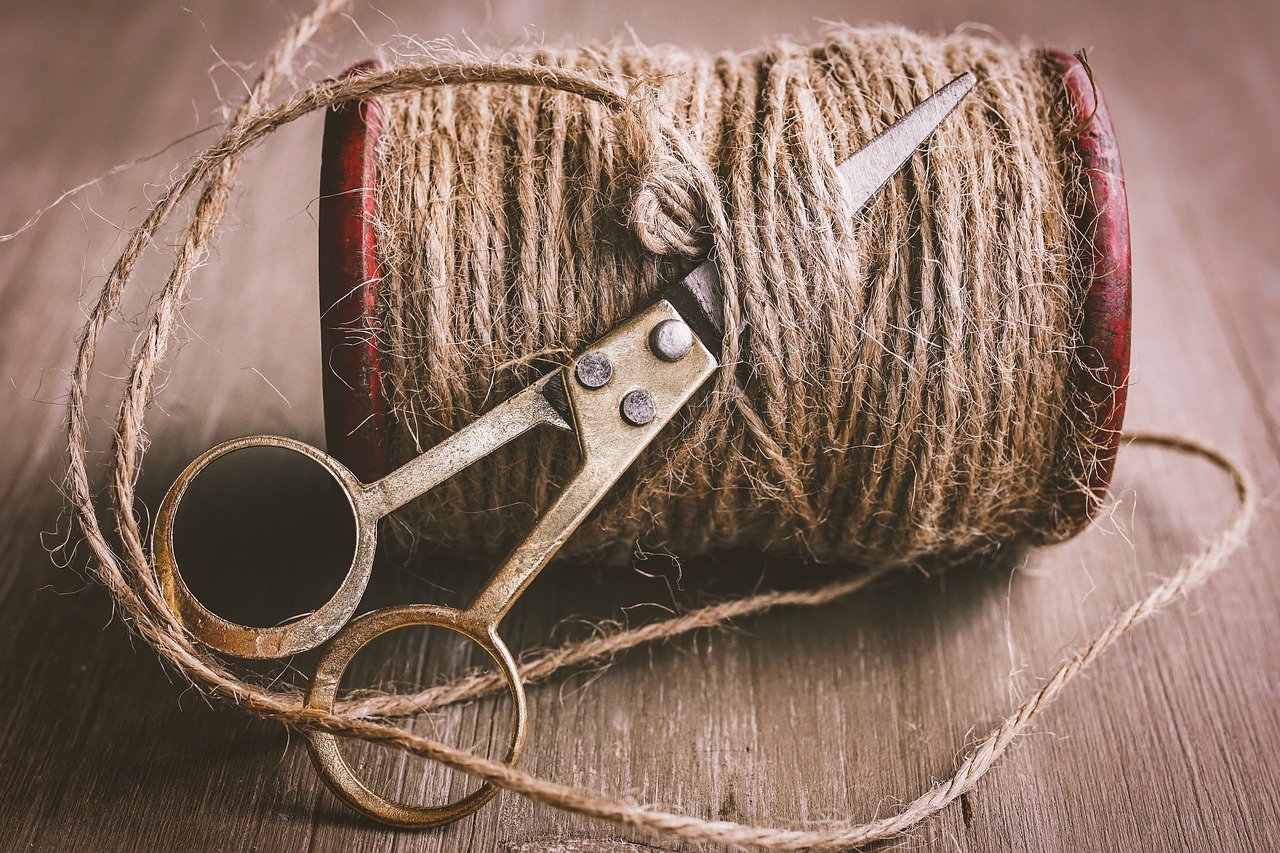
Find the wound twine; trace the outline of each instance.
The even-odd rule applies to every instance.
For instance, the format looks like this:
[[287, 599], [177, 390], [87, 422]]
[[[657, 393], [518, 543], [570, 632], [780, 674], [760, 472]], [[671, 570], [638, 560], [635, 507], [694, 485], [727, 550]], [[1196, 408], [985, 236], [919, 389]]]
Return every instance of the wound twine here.
[[[372, 720], [367, 715], [388, 716], [482, 695], [494, 685], [478, 676], [414, 696], [387, 696], [342, 703], [335, 714], [305, 709], [297, 692], [289, 687], [266, 687], [245, 680], [195, 642], [173, 618], [158, 587], [135, 507], [135, 484], [145, 447], [144, 416], [152, 397], [155, 374], [165, 359], [194, 268], [203, 258], [223, 216], [242, 156], [276, 128], [315, 109], [380, 96], [414, 93], [424, 89], [477, 84], [523, 87], [531, 100], [545, 98], [542, 89], [568, 93], [602, 105], [616, 126], [607, 145], [616, 146], [614, 168], [622, 184], [629, 187], [631, 225], [648, 251], [663, 248], [689, 253], [709, 245], [725, 265], [729, 299], [729, 348], [745, 369], [720, 382], [704, 405], [714, 406], [736, 430], [751, 437], [701, 432], [699, 424], [686, 424], [683, 430], [702, 440], [733, 439], [739, 458], [761, 466], [751, 470], [794, 474], [828, 470], [810, 456], [759, 462], [758, 457], [771, 452], [763, 440], [777, 425], [788, 442], [788, 416], [814, 419], [806, 383], [777, 392], [777, 396], [751, 397], [757, 383], [776, 383], [778, 376], [768, 376], [769, 365], [755, 364], [738, 341], [741, 336], [753, 353], [771, 345], [785, 358], [796, 337], [786, 325], [795, 322], [801, 330], [824, 329], [833, 312], [811, 314], [802, 304], [779, 308], [783, 301], [799, 299], [796, 291], [783, 288], [764, 301], [752, 279], [779, 287], [774, 275], [785, 271], [798, 275], [814, 250], [823, 255], [829, 236], [813, 225], [829, 226], [842, 239], [857, 241], [862, 237], [835, 224], [839, 202], [832, 175], [809, 163], [801, 167], [777, 157], [765, 173], [781, 176], [774, 184], [762, 184], [774, 192], [788, 192], [802, 186], [805, 195], [790, 200], [800, 207], [775, 212], [784, 217], [809, 216], [804, 222], [814, 240], [782, 249], [769, 242], [786, 233], [782, 225], [751, 237], [752, 218], [745, 218], [726, 198], [746, 205], [751, 194], [718, 173], [699, 146], [715, 146], [711, 136], [700, 140], [675, 112], [671, 121], [644, 96], [617, 87], [616, 82], [579, 69], [544, 66], [529, 58], [490, 60], [463, 57], [344, 79], [321, 81], [272, 106], [268, 95], [289, 74], [295, 56], [325, 22], [343, 9], [344, 2], [326, 0], [292, 27], [264, 64], [262, 73], [221, 139], [196, 157], [157, 201], [140, 226], [130, 233], [124, 249], [111, 271], [82, 331], [70, 389], [68, 420], [70, 464], [66, 489], [93, 557], [93, 567], [131, 625], [165, 661], [191, 683], [258, 716], [301, 729], [313, 728], [387, 744], [445, 764], [556, 807], [692, 840], [784, 850], [804, 848], [828, 849], [855, 846], [901, 833], [968, 791], [1073, 677], [1140, 621], [1173, 603], [1221, 568], [1228, 554], [1241, 544], [1255, 510], [1255, 498], [1248, 476], [1239, 466], [1213, 449], [1188, 439], [1155, 435], [1135, 436], [1134, 441], [1199, 455], [1231, 476], [1240, 505], [1224, 532], [1139, 601], [1118, 615], [1106, 628], [1063, 663], [1047, 681], [969, 751], [952, 776], [920, 795], [894, 816], [869, 822], [825, 824], [821, 830], [772, 828], [698, 819], [639, 806], [565, 786]], [[148, 324], [137, 345], [119, 412], [113, 448], [109, 489], [114, 507], [115, 536], [110, 538], [100, 523], [87, 462], [88, 421], [85, 401], [101, 331], [116, 312], [142, 252], [187, 196], [200, 190], [186, 234], [176, 251], [173, 271], [153, 301]], [[918, 380], [925, 401], [935, 372], [957, 381], [974, 375], [942, 357], [961, 358], [965, 353], [944, 340], [967, 315], [963, 305], [950, 312], [934, 305], [938, 326], [924, 329], [919, 324], [927, 301], [959, 297], [947, 283], [950, 273], [967, 282], [983, 274], [963, 258], [949, 258], [959, 268], [937, 271], [946, 254], [935, 237], [950, 219], [945, 210], [935, 210], [931, 173], [945, 157], [932, 156], [929, 169], [903, 183], [918, 184], [919, 192], [910, 200], [880, 203], [867, 218], [873, 230], [894, 227], [907, 229], [905, 246], [915, 246], [912, 262], [935, 287], [922, 287], [919, 302], [890, 312], [880, 322], [907, 360], [920, 359], [928, 375]], [[820, 606], [864, 587], [872, 575], [863, 575], [807, 591], [767, 593], [721, 603], [658, 623], [560, 647], [525, 661], [521, 669], [527, 680], [543, 679], [562, 667], [606, 658], [640, 643], [659, 640], [755, 614], [781, 604]], [[857, 292], [840, 294], [833, 279], [842, 264], [859, 264], [864, 272], [880, 265], [880, 287], [888, 287], [894, 271], [913, 267], [902, 254], [908, 250], [892, 244], [866, 247], [878, 259], [822, 259], [820, 280], [807, 271], [805, 281], [817, 282], [822, 293], [810, 297], [826, 307], [825, 299], [862, 298]], [[921, 423], [943, 416], [962, 429], [951, 438], [916, 426], [921, 434], [961, 444], [974, 438], [964, 431], [978, 428], [948, 407], [956, 404], [939, 385], [936, 400], [914, 403], [902, 394], [902, 409], [890, 425]], [[858, 393], [840, 398], [850, 404], [864, 405], [873, 387], [892, 394], [881, 372], [892, 367], [874, 351], [867, 368], [853, 360], [830, 371]], [[1008, 315], [998, 312], [984, 321], [998, 326], [1033, 320], [1046, 328], [1047, 340], [1062, 340], [1060, 316], [1030, 314], [1031, 308], [1010, 306]], [[798, 535], [811, 494], [789, 492], [790, 482], [765, 482], [788, 502], [786, 530]], [[1002, 301], [1021, 305], [1019, 298], [1030, 293], [1061, 294], [1047, 265], [1045, 275], [1034, 279], [1036, 286], [1001, 293]], [[831, 543], [869, 547], [865, 555], [885, 553], [899, 559], [904, 554], [885, 544], [891, 536], [858, 541], [859, 534], [832, 538]], [[815, 125], [783, 109], [774, 128], [780, 140]], [[997, 512], [992, 523], [1018, 525], [1035, 514], [1033, 498], [1024, 504]], [[627, 247], [615, 244], [607, 249], [597, 246], [583, 249], [600, 264], [606, 255], [622, 268]], [[979, 451], [958, 453], [949, 447], [928, 449], [940, 459], [976, 463], [984, 458]], [[751, 155], [740, 147], [756, 143], [744, 136], [724, 143], [731, 152], [723, 162], [749, 162]], [[771, 309], [780, 311], [779, 343], [754, 343], [760, 329], [773, 329]], [[661, 261], [632, 261], [648, 287], [658, 278]], [[1037, 225], [1043, 235], [1062, 234], [1054, 229], [1065, 227], [1047, 207], [1036, 209], [1046, 217]], [[962, 188], [986, 186], [978, 175], [966, 170], [952, 176]], [[960, 489], [979, 473], [976, 469], [946, 469]], [[976, 163], [983, 175], [991, 161], [1014, 155], [988, 150]], [[991, 204], [980, 197], [965, 197], [963, 188], [946, 204]], [[570, 314], [553, 304], [546, 313], [547, 323], [562, 323]], [[906, 486], [895, 482], [884, 486], [882, 499], [897, 500]], [[915, 221], [885, 207], [895, 203], [920, 209]], [[1030, 178], [991, 167], [1015, 188]], [[696, 537], [685, 540], [695, 547], [708, 547], [724, 536], [724, 529], [700, 542]], [[912, 534], [912, 548], [920, 547], [940, 532]], [[782, 410], [755, 410], [746, 399], [770, 401]], [[943, 524], [950, 520], [945, 508], [922, 516]], [[886, 428], [873, 448], [893, 442], [896, 433]], [[976, 343], [1001, 341], [998, 332], [984, 337], [971, 329]], [[990, 240], [1013, 239], [1009, 247], [1023, 245], [1006, 233], [989, 232]], [[884, 470], [907, 476], [891, 462], [893, 450], [888, 450]], [[1021, 270], [1018, 252], [1010, 250], [1005, 262]], [[754, 256], [744, 261], [733, 254], [742, 245]], [[1061, 423], [1056, 428], [1057, 441], [1066, 441], [1069, 433]], [[788, 380], [805, 369], [784, 368], [782, 378]], [[595, 305], [595, 312], [624, 311], [622, 307]], [[804, 538], [806, 550], [822, 553], [812, 538]], [[1011, 443], [1023, 425], [1007, 424]], [[1019, 148], [1010, 135], [997, 149]], [[898, 92], [904, 103], [924, 92]], [[921, 500], [929, 501], [928, 483], [920, 482]], [[569, 255], [558, 249], [557, 264], [570, 263]], [[972, 394], [1001, 392], [960, 386]], [[1016, 373], [1020, 364], [1016, 359], [1002, 368]], [[669, 525], [669, 537], [690, 536]], [[836, 157], [847, 142], [831, 141]], [[886, 104], [886, 116], [896, 113], [898, 102]], [[1047, 235], [1041, 259], [1051, 256]], [[992, 445], [990, 459], [999, 462], [1002, 458]], [[745, 75], [739, 85], [759, 84]], [[690, 464], [707, 462], [706, 457], [691, 457]], [[969, 544], [968, 532], [953, 543]], [[838, 382], [825, 376], [807, 381]], [[573, 236], [560, 233], [552, 236], [572, 241]], [[1069, 300], [1062, 300], [1061, 310], [1070, 311]], [[669, 445], [666, 454], [694, 451], [680, 451]], [[919, 223], [916, 232], [903, 221]], [[662, 88], [681, 84], [659, 81]], [[1044, 355], [1053, 363], [1061, 354]], [[770, 198], [767, 192], [752, 203]], [[721, 104], [732, 99], [721, 93]], [[890, 561], [875, 571], [885, 571]]]
[[[1096, 455], [1072, 391], [1084, 287], [1072, 286], [1074, 240], [1065, 189], [1077, 183], [1059, 75], [1038, 54], [963, 35], [934, 40], [897, 29], [835, 29], [815, 44], [781, 41], [752, 54], [711, 56], [624, 44], [539, 50], [523, 60], [579, 73], [621, 90], [630, 81], [654, 81], [644, 93], [679, 134], [681, 156], [636, 167], [607, 108], [550, 88], [499, 86], [432, 88], [381, 100], [376, 222], [385, 303], [376, 333], [399, 431], [393, 440], [397, 464], [418, 455], [652, 301], [693, 250], [713, 248], [728, 298], [725, 363], [712, 390], [688, 405], [564, 547], [564, 556], [627, 558], [636, 547], [688, 557], [731, 545], [874, 566], [967, 551], [1016, 538], [1058, 539], [1056, 472]], [[542, 434], [452, 478], [401, 514], [411, 528], [455, 555], [499, 559], [555, 494], [573, 456], [556, 435]], [[977, 74], [977, 90], [861, 214], [851, 212], [835, 165], [965, 69]], [[689, 192], [684, 159], [714, 177], [712, 195]], [[706, 228], [704, 205], [725, 213], [727, 234]], [[361, 327], [350, 338], [359, 346], [371, 332]], [[618, 213], [629, 209], [631, 236]]]

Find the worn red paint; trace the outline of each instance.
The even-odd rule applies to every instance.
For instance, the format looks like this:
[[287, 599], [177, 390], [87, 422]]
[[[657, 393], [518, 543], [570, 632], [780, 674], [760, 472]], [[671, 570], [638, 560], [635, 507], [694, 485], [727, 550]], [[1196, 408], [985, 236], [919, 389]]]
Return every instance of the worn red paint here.
[[[389, 442], [393, 418], [382, 392], [382, 357], [370, 329], [378, 328], [381, 276], [374, 231], [376, 146], [382, 123], [375, 103], [331, 108], [326, 119], [321, 176], [320, 225], [320, 276], [325, 416], [328, 450], [367, 482], [390, 471]], [[1085, 365], [1073, 378], [1075, 391], [1091, 418], [1092, 437], [1100, 452], [1086, 462], [1063, 460], [1056, 523], [1048, 527], [1076, 531], [1086, 525], [1105, 494], [1112, 473], [1125, 410], [1130, 351], [1130, 295], [1131, 267], [1125, 186], [1114, 133], [1106, 107], [1078, 58], [1054, 51], [1046, 55], [1052, 67], [1062, 76], [1068, 108], [1084, 129], [1071, 141], [1080, 160], [1085, 203], [1075, 212], [1077, 229], [1087, 237], [1080, 251], [1089, 253], [1075, 286], [1085, 291], [1081, 331]], [[368, 62], [352, 72], [375, 66]]]
[[[319, 214], [319, 286], [323, 364], [323, 391], [327, 450], [367, 483], [389, 471], [388, 446], [392, 417], [382, 389], [383, 359], [371, 330], [377, 329], [382, 277], [374, 229], [375, 203], [376, 147], [381, 128], [381, 113], [375, 101], [330, 108], [326, 117], [322, 150]], [[350, 73], [377, 67], [371, 62], [354, 67]]]
[[1074, 212], [1078, 233], [1085, 235], [1081, 252], [1088, 252], [1077, 287], [1085, 290], [1081, 327], [1081, 366], [1073, 378], [1077, 397], [1088, 416], [1091, 441], [1099, 451], [1084, 463], [1065, 460], [1058, 509], [1059, 518], [1074, 532], [1086, 525], [1106, 493], [1112, 475], [1126, 407], [1131, 345], [1131, 260], [1126, 189], [1115, 135], [1105, 101], [1081, 62], [1074, 56], [1054, 51], [1046, 57], [1061, 75], [1071, 115], [1082, 128], [1071, 141], [1081, 166], [1080, 178], [1085, 191], [1082, 207]]

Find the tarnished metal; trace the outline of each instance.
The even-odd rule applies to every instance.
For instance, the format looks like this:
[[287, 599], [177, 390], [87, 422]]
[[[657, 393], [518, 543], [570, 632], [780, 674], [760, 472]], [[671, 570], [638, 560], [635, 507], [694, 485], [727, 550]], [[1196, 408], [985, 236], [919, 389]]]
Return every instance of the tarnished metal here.
[[653, 421], [656, 416], [656, 405], [652, 396], [646, 390], [635, 390], [626, 394], [623, 398], [620, 405], [620, 414], [624, 421], [633, 426], [643, 426]]
[[[527, 713], [524, 690], [508, 650], [498, 636], [497, 626], [512, 604], [643, 449], [719, 365], [708, 350], [699, 345], [678, 363], [659, 360], [647, 347], [647, 332], [655, 323], [678, 317], [673, 307], [663, 301], [626, 322], [591, 348], [617, 366], [611, 386], [595, 389], [572, 383], [566, 386], [582, 460], [577, 472], [468, 607], [462, 611], [423, 605], [377, 611], [353, 621], [336, 635], [320, 660], [307, 697], [308, 708], [331, 711], [341, 677], [353, 656], [368, 642], [387, 631], [408, 625], [430, 625], [452, 629], [472, 639], [489, 653], [505, 679], [515, 708], [515, 723], [506, 761], [517, 761], [523, 745]], [[487, 784], [456, 803], [435, 807], [396, 803], [370, 790], [351, 770], [331, 733], [308, 732], [308, 747], [321, 776], [346, 803], [372, 817], [397, 826], [436, 826], [469, 814], [492, 797], [497, 790]], [[644, 381], [651, 404], [662, 412], [637, 425], [623, 425], [617, 408], [637, 392], [624, 390]]]
[[[544, 396], [541, 389], [556, 375], [551, 373], [421, 455], [377, 482], [365, 485], [335, 459], [311, 445], [282, 436], [258, 435], [230, 440], [202, 454], [185, 469], [161, 502], [152, 539], [155, 569], [166, 600], [174, 615], [198, 640], [219, 651], [244, 658], [275, 659], [312, 649], [329, 639], [351, 618], [368, 583], [376, 550], [377, 522], [382, 518], [532, 428], [544, 424], [567, 430], [573, 429]], [[265, 628], [244, 626], [228, 621], [206, 609], [192, 594], [180, 575], [173, 549], [172, 530], [179, 504], [191, 480], [213, 461], [239, 449], [265, 446], [295, 451], [321, 464], [334, 478], [346, 496], [354, 514], [358, 546], [346, 576], [334, 596], [313, 613], [288, 624]]]
[[602, 387], [610, 381], [613, 371], [612, 365], [607, 357], [597, 352], [588, 352], [579, 358], [574, 367], [574, 373], [579, 383], [585, 387], [594, 389]]
[[662, 297], [676, 308], [700, 340], [719, 358], [721, 344], [724, 334], [723, 317], [724, 303], [719, 272], [714, 262], [709, 259], [702, 262], [684, 277], [664, 290]]
[[675, 361], [684, 357], [692, 347], [693, 339], [693, 332], [685, 322], [674, 320], [670, 320], [657, 324], [650, 333], [649, 341], [652, 349], [657, 356], [667, 361]]
[[[516, 762], [523, 747], [527, 717], [526, 697], [511, 655], [497, 633], [498, 625], [514, 602], [648, 444], [718, 367], [724, 310], [719, 271], [709, 259], [664, 292], [664, 298], [601, 338], [573, 363], [548, 374], [404, 466], [367, 485], [331, 456], [305, 443], [279, 436], [248, 436], [216, 446], [192, 462], [171, 487], [159, 508], [152, 545], [156, 573], [168, 608], [193, 636], [218, 651], [246, 658], [282, 658], [331, 642], [322, 654], [306, 698], [307, 708], [331, 712], [345, 668], [363, 646], [388, 631], [411, 625], [439, 626], [459, 633], [481, 646], [497, 665], [514, 703], [515, 722], [505, 761]], [[265, 446], [298, 452], [325, 468], [343, 491], [354, 516], [357, 544], [349, 571], [335, 595], [313, 613], [292, 622], [266, 629], [231, 623], [206, 609], [191, 593], [179, 573], [173, 548], [173, 528], [179, 504], [191, 481], [213, 461], [236, 450]], [[546, 424], [576, 435], [581, 456], [577, 471], [464, 611], [422, 604], [383, 609], [351, 620], [371, 574], [380, 519], [531, 429]], [[395, 802], [369, 789], [345, 760], [332, 733], [308, 731], [308, 747], [319, 773], [336, 794], [355, 809], [385, 823], [405, 827], [434, 827], [472, 813], [495, 795], [489, 784], [445, 806], [418, 806]], [[859, 207], [891, 176], [974, 84], [966, 74], [914, 109], [840, 168]]]
[[[526, 699], [509, 653], [496, 632], [498, 623], [523, 591], [633, 461], [719, 364], [707, 348], [695, 341], [686, 357], [673, 363], [659, 358], [649, 347], [649, 331], [661, 322], [682, 320], [671, 304], [661, 301], [623, 324], [592, 346], [589, 356], [615, 366], [610, 379], [596, 388], [557, 379], [564, 369], [576, 371], [580, 361], [540, 380], [391, 474], [371, 484], [361, 484], [343, 465], [312, 446], [281, 436], [250, 436], [218, 445], [194, 461], [180, 476], [162, 501], [153, 538], [156, 570], [169, 608], [197, 639], [220, 651], [245, 658], [280, 658], [313, 648], [333, 638], [321, 659], [307, 697], [308, 707], [331, 710], [344, 669], [360, 648], [378, 635], [405, 625], [432, 625], [460, 632], [484, 648], [504, 675], [515, 706], [516, 721], [506, 760], [514, 762], [521, 752], [526, 724]], [[236, 450], [263, 445], [295, 451], [321, 464], [341, 487], [354, 514], [358, 541], [352, 564], [336, 595], [314, 613], [289, 624], [264, 629], [238, 625], [209, 612], [190, 592], [178, 571], [171, 536], [178, 506], [191, 480], [213, 461]], [[381, 610], [349, 622], [367, 584], [372, 568], [379, 519], [539, 424], [571, 430], [577, 437], [582, 459], [578, 471], [467, 608], [462, 611], [422, 605]], [[368, 789], [347, 764], [332, 734], [310, 731], [307, 745], [325, 782], [348, 804], [373, 818], [399, 826], [433, 826], [454, 820], [482, 806], [496, 791], [487, 785], [453, 804], [435, 807], [398, 804]], [[559, 380], [571, 415], [564, 419], [542, 391]], [[620, 414], [626, 399], [647, 409], [626, 422]]]
[[[514, 659], [496, 632], [496, 625], [469, 618], [468, 612], [430, 605], [410, 605], [383, 609], [365, 614], [352, 621], [324, 650], [306, 696], [306, 705], [309, 709], [331, 711], [336, 700], [340, 682], [353, 657], [375, 638], [395, 629], [412, 626], [440, 627], [462, 634], [485, 650], [504, 679], [513, 705], [514, 723], [503, 761], [513, 765], [519, 758], [524, 744], [527, 725], [527, 702]], [[375, 792], [361, 780], [342, 754], [335, 736], [326, 732], [310, 731], [307, 735], [308, 750], [319, 773], [331, 790], [352, 808], [386, 824], [407, 828], [427, 828], [447, 824], [474, 812], [495, 796], [499, 789], [491, 784], [484, 784], [459, 800], [440, 806], [411, 805], [391, 800]]]

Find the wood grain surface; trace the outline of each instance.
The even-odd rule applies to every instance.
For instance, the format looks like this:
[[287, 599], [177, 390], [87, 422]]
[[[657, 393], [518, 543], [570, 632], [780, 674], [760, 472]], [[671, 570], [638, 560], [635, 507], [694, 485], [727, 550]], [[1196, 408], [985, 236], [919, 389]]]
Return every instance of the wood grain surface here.
[[[900, 843], [911, 850], [1265, 850], [1280, 842], [1280, 583], [1274, 492], [1280, 480], [1280, 218], [1279, 7], [1274, 4], [938, 2], [499, 2], [429, 6], [388, 0], [336, 25], [306, 74], [335, 73], [399, 32], [495, 45], [616, 35], [714, 50], [751, 47], [777, 32], [810, 33], [827, 20], [890, 21], [929, 31], [988, 25], [1001, 37], [1068, 49], [1085, 48], [1109, 99], [1127, 169], [1134, 245], [1134, 359], [1129, 424], [1186, 433], [1221, 445], [1252, 468], [1267, 501], [1247, 551], [1194, 599], [1137, 630], [1077, 683], [974, 792]], [[0, 20], [0, 231], [12, 232], [60, 193], [124, 163], [162, 152], [74, 195], [0, 250], [0, 659], [0, 850], [365, 850], [638, 851], [693, 848], [553, 811], [510, 794], [446, 830], [398, 833], [354, 818], [320, 784], [297, 737], [206, 701], [174, 680], [131, 635], [85, 572], [57, 491], [64, 463], [63, 402], [74, 332], [121, 239], [182, 157], [195, 150], [298, 7], [296, 3], [6, 1]], [[809, 612], [786, 611], [620, 658], [610, 669], [575, 673], [531, 690], [532, 741], [523, 766], [554, 779], [704, 817], [787, 825], [886, 815], [952, 769], [957, 756], [1070, 651], [1219, 527], [1231, 510], [1229, 485], [1204, 466], [1151, 451], [1122, 450], [1112, 507], [1082, 538], [993, 566], [961, 566], [935, 577], [901, 576], [847, 602]], [[217, 440], [251, 432], [277, 431], [315, 442], [322, 440], [314, 216], [321, 125], [319, 115], [284, 130], [252, 156], [227, 229], [196, 281], [182, 348], [150, 419], [154, 443], [141, 484], [152, 506], [184, 462]], [[654, 619], [665, 609], [756, 586], [812, 584], [820, 570], [738, 556], [683, 566], [655, 559], [629, 570], [553, 566], [509, 617], [505, 632], [516, 651], [589, 631], [589, 621]], [[365, 606], [410, 600], [458, 601], [479, 582], [474, 567], [386, 560]], [[359, 677], [422, 683], [473, 658], [438, 637], [403, 632], [369, 655]], [[259, 561], [200, 581], [252, 613], [274, 613], [313, 572], [265, 571]], [[99, 448], [108, 446], [114, 385], [147, 300], [136, 295], [105, 344], [96, 408]], [[286, 481], [271, 462], [225, 477], [197, 534], [255, 545], [266, 535], [231, 533], [238, 486]], [[480, 702], [418, 724], [455, 743], [484, 745], [496, 732], [492, 704]], [[439, 795], [441, 772], [397, 756], [369, 753], [384, 786], [407, 797]], [[317, 561], [328, 542], [306, 534], [319, 496], [297, 502], [261, 497]], [[151, 254], [143, 280], [153, 287], [168, 268], [166, 243]]]

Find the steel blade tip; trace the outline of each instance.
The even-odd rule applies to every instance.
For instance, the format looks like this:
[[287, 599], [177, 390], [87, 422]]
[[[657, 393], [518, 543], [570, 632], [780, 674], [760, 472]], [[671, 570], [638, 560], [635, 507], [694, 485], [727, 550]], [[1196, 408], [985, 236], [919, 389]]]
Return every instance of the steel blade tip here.
[[960, 103], [976, 85], [977, 79], [973, 72], [967, 71], [952, 80], [936, 93], [934, 97], [946, 95], [952, 99], [948, 112]]
[[919, 147], [955, 109], [977, 84], [976, 75], [966, 71], [922, 101], [837, 167], [844, 181], [855, 212], [860, 211], [867, 203], [910, 158]]

